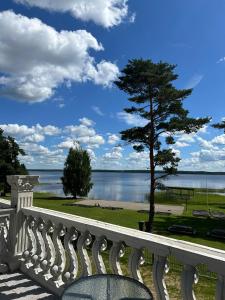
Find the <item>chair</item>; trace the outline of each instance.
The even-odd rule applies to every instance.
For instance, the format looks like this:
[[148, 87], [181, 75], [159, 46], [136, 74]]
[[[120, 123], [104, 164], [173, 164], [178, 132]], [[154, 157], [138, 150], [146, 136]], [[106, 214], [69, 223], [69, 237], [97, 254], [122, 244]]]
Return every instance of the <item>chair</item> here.
[[118, 300], [134, 299], [137, 300], [149, 300], [153, 299], [152, 294], [146, 286], [138, 281], [131, 278], [118, 275], [110, 274], [102, 274], [100, 275], [95, 275], [81, 278], [74, 282], [68, 287], [67, 287], [62, 296], [62, 300]]

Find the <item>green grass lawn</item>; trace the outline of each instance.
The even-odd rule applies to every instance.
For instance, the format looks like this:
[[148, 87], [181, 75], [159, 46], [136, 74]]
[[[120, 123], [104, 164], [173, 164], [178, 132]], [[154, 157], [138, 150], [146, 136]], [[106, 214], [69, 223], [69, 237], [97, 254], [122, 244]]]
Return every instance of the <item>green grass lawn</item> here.
[[[225, 228], [225, 223], [214, 219], [205, 219], [194, 217], [192, 215], [192, 210], [197, 209], [208, 209], [225, 212], [225, 197], [217, 195], [208, 195], [208, 208], [206, 204], [206, 195], [204, 194], [196, 193], [194, 198], [188, 202], [187, 212], [185, 209], [182, 216], [169, 215], [169, 216], [155, 214], [154, 223], [154, 233], [175, 238], [225, 250], [225, 242], [217, 240], [207, 237], [206, 233], [211, 229], [216, 228]], [[45, 193], [34, 193], [34, 205], [40, 207], [50, 209], [94, 219], [127, 227], [138, 229], [138, 222], [140, 221], [147, 220], [147, 213], [140, 213], [129, 210], [121, 210], [115, 211], [94, 207], [93, 208], [85, 207], [64, 206], [63, 204], [72, 203], [76, 200], [72, 199], [68, 199], [58, 198], [53, 195]], [[173, 264], [173, 259], [169, 258], [171, 268], [165, 279], [170, 296], [170, 299], [181, 299], [180, 288], [180, 278], [182, 266], [178, 264]], [[204, 277], [209, 273], [205, 271], [201, 273], [199, 268], [199, 272], [205, 276], [200, 276], [199, 282], [194, 288], [197, 299], [211, 300], [214, 299], [216, 282], [215, 275], [211, 278]], [[194, 236], [177, 235], [169, 233], [166, 228], [173, 224], [181, 224], [191, 226], [197, 230], [198, 234]], [[152, 280], [152, 265], [148, 262], [151, 255], [146, 257], [146, 262], [142, 268], [141, 266], [141, 272], [145, 283], [155, 295], [155, 289]], [[166, 198], [164, 193], [158, 193], [156, 199], [156, 203], [164, 204], [185, 205], [185, 201], [177, 199], [169, 200]], [[127, 267], [128, 263], [128, 253], [121, 261], [124, 274], [127, 275], [128, 273]], [[106, 255], [106, 261], [108, 256]]]
[[[207, 236], [207, 231], [216, 228], [225, 228], [225, 221], [210, 219], [200, 218], [192, 216], [192, 210], [197, 209], [207, 209], [206, 200], [206, 195], [204, 194], [196, 193], [194, 199], [189, 200], [187, 209], [182, 216], [177, 216], [173, 215], [167, 216], [155, 214], [154, 225], [154, 233], [200, 244], [225, 250], [225, 244], [223, 240], [218, 241]], [[140, 213], [129, 210], [123, 210], [113, 211], [96, 207], [91, 208], [85, 207], [80, 207], [64, 206], [65, 203], [73, 203], [75, 199], [63, 199], [47, 193], [34, 193], [34, 205], [40, 207], [64, 212], [98, 220], [123, 226], [138, 229], [138, 222], [147, 220], [147, 213]], [[179, 224], [191, 226], [197, 230], [197, 235], [195, 236], [178, 235], [167, 232], [167, 227], [173, 224]], [[223, 196], [210, 194], [208, 197], [208, 207], [212, 210], [219, 210], [225, 212], [225, 197]], [[162, 193], [159, 193], [156, 198], [156, 202], [162, 204], [171, 204], [171, 200], [167, 200]], [[184, 201], [178, 199], [174, 199], [172, 204], [184, 205]]]

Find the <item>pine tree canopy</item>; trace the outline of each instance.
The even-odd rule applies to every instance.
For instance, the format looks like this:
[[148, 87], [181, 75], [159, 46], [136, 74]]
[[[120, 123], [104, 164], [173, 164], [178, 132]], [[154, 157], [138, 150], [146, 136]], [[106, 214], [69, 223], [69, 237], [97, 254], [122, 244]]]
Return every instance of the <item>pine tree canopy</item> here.
[[224, 129], [224, 134], [225, 132], [225, 121], [224, 119], [221, 123], [217, 123], [212, 125], [214, 128], [223, 129]]

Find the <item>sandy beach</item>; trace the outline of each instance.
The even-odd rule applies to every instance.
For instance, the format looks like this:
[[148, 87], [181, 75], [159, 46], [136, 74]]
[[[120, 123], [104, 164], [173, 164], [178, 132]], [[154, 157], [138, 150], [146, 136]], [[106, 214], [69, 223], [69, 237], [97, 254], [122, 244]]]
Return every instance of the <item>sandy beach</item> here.
[[[120, 208], [138, 211], [148, 211], [149, 209], [149, 204], [147, 203], [131, 202], [119, 201], [99, 200], [95, 200], [85, 199], [74, 203], [74, 205], [91, 206], [97, 206], [109, 208], [111, 207], [114, 208]], [[184, 208], [183, 206], [173, 205], [167, 205], [157, 204], [156, 203], [155, 208], [156, 213], [170, 213], [176, 215], [182, 215]]]

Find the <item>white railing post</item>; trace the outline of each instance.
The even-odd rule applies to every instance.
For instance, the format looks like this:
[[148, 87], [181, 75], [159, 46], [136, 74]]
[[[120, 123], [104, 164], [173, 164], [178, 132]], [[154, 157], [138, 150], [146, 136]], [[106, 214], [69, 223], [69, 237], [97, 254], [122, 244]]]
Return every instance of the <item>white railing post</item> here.
[[20, 259], [23, 253], [27, 247], [27, 238], [26, 231], [25, 218], [22, 212], [22, 208], [29, 207], [33, 206], [33, 189], [34, 185], [38, 184], [38, 176], [18, 175], [7, 176], [7, 181], [11, 188], [11, 207], [15, 208], [15, 212], [11, 214], [10, 218], [8, 246], [9, 252], [9, 267], [12, 272], [19, 267], [20, 263]]

